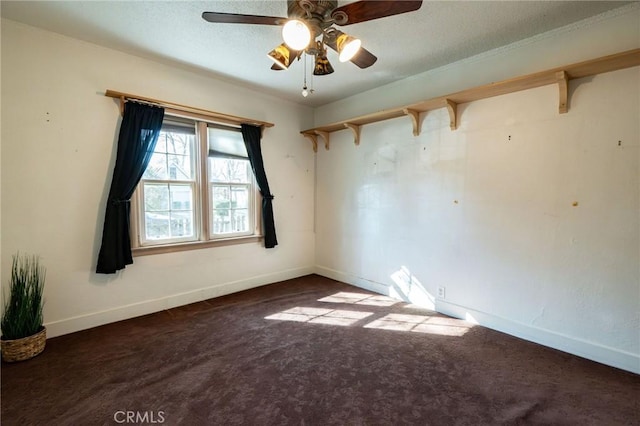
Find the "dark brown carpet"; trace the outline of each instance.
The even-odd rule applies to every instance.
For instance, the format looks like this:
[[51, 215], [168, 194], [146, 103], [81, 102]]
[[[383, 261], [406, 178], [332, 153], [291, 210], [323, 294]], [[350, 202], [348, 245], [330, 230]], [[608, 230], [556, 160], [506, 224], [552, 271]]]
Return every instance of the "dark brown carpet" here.
[[145, 424], [189, 425], [504, 425], [533, 424], [556, 425], [631, 425], [640, 423], [640, 377], [480, 327], [468, 328], [466, 323], [401, 303], [390, 305], [389, 299], [321, 277], [313, 275], [52, 339], [43, 354], [24, 363], [2, 364], [2, 425], [82, 425]]

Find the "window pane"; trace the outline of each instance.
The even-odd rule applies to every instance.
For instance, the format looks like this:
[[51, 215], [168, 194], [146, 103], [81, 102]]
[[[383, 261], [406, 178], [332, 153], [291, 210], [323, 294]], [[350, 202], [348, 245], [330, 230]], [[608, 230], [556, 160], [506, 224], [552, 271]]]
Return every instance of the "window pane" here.
[[161, 211], [165, 211], [169, 210], [169, 189], [167, 184], [156, 184], [144, 183], [144, 207], [146, 212]]
[[248, 214], [248, 209], [237, 209], [232, 211], [231, 220], [232, 232], [244, 232], [248, 231], [249, 227]]
[[210, 196], [212, 209], [210, 214], [212, 223], [211, 231], [213, 235], [251, 234], [253, 227], [251, 194], [253, 189], [253, 180], [249, 160], [242, 160], [214, 157], [210, 157]]
[[166, 153], [166, 133], [161, 131], [156, 145], [154, 151], [157, 152]]
[[173, 180], [192, 180], [193, 176], [191, 164], [191, 158], [185, 155], [181, 155], [167, 154], [168, 172], [168, 179]]
[[250, 165], [248, 160], [241, 160], [221, 158], [214, 157], [209, 159], [210, 165], [210, 182], [217, 182], [240, 183], [249, 183], [251, 179]]
[[167, 179], [168, 176], [167, 171], [167, 163], [166, 154], [154, 152], [151, 159], [149, 164], [142, 177], [142, 179], [153, 179], [160, 180]]
[[213, 185], [211, 191], [212, 195], [213, 209], [212, 213], [213, 217], [213, 234], [219, 234], [246, 232], [249, 230], [249, 213], [248, 209], [249, 205], [249, 188], [224, 185]]
[[193, 203], [192, 198], [192, 190], [190, 185], [184, 185], [170, 184], [171, 210], [174, 211], [191, 211]]
[[145, 236], [147, 240], [167, 239], [171, 237], [170, 230], [170, 219], [169, 212], [147, 212], [145, 215]]
[[146, 240], [156, 240], [182, 238], [195, 236], [193, 202], [194, 196], [192, 186], [187, 184], [155, 183], [144, 183], [144, 224]]
[[192, 142], [194, 139], [194, 135], [191, 135], [183, 133], [176, 133], [172, 132], [170, 133], [165, 133], [166, 137], [166, 152], [172, 154], [178, 154], [182, 155], [191, 156], [191, 150]]
[[249, 207], [249, 192], [247, 187], [239, 187], [235, 186], [231, 188], [231, 208], [243, 208], [245, 209]]
[[213, 212], [213, 232], [216, 234], [220, 234], [227, 233], [231, 232], [231, 222], [230, 211], [227, 209], [215, 209]]
[[183, 133], [161, 131], [154, 153], [148, 166], [143, 175], [142, 179], [167, 180], [194, 180], [193, 164], [194, 164], [193, 150], [195, 143], [195, 136]]
[[214, 209], [226, 209], [230, 208], [230, 190], [228, 186], [219, 186], [215, 185], [212, 190], [212, 195], [213, 205]]
[[188, 237], [193, 236], [193, 216], [192, 212], [171, 212], [171, 237], [175, 238], [184, 237]]

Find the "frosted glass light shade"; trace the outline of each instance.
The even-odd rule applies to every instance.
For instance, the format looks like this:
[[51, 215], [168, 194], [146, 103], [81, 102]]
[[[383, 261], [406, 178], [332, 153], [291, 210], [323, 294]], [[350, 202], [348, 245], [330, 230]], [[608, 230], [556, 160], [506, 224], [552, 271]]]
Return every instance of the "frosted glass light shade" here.
[[290, 20], [283, 26], [282, 34], [284, 41], [292, 50], [303, 50], [307, 47], [311, 40], [311, 33], [309, 29], [302, 21], [296, 20]]
[[346, 62], [352, 59], [355, 54], [357, 53], [361, 46], [361, 40], [357, 39], [353, 37], [343, 33], [338, 36], [336, 44], [339, 55], [339, 60], [342, 62]]

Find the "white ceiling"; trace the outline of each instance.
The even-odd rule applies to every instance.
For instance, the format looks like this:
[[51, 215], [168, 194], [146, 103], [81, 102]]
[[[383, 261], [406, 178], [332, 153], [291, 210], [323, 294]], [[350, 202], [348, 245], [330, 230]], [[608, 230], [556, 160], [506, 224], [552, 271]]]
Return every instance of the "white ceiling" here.
[[[332, 50], [328, 57], [335, 70], [332, 75], [313, 77], [314, 94], [306, 98], [301, 97], [304, 65], [302, 61], [295, 63], [286, 71], [270, 71], [271, 62], [266, 54], [281, 42], [280, 28], [275, 26], [208, 23], [201, 18], [202, 11], [209, 11], [286, 17], [286, 0], [262, 1], [1, 1], [2, 17], [143, 57], [187, 67], [310, 106], [318, 106], [508, 44], [620, 7], [629, 2], [605, 1], [425, 1], [418, 11], [342, 27], [344, 31], [361, 39], [365, 48], [378, 56], [378, 60], [371, 68], [361, 69], [350, 63], [340, 63]], [[308, 75], [312, 64], [310, 60], [307, 64]], [[339, 5], [352, 2], [340, 0]]]

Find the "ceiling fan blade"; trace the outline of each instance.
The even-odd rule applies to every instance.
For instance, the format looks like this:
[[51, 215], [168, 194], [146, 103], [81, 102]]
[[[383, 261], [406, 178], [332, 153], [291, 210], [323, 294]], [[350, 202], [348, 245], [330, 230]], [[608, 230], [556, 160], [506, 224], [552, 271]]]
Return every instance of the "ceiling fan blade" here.
[[337, 18], [344, 13], [348, 19], [343, 23], [341, 19], [336, 19], [338, 25], [348, 25], [395, 15], [414, 11], [419, 9], [422, 4], [422, 0], [410, 1], [372, 1], [363, 0], [352, 3], [336, 8], [332, 13], [332, 17]]
[[203, 12], [201, 17], [205, 20], [212, 23], [231, 23], [250, 24], [273, 25], [282, 25], [287, 22], [287, 18], [275, 17], [256, 15], [249, 15], [228, 13], [212, 12]]

